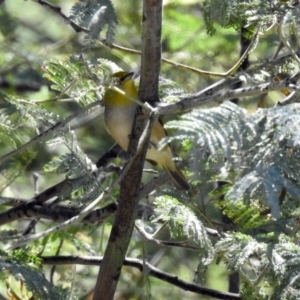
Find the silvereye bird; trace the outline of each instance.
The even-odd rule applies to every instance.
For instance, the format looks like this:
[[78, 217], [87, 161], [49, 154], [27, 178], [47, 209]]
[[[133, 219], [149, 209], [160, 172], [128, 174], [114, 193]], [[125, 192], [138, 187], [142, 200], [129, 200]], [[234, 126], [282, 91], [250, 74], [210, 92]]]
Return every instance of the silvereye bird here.
[[[122, 71], [114, 74], [112, 76], [116, 83], [115, 86], [108, 87], [104, 95], [104, 104], [105, 108], [104, 117], [106, 129], [121, 148], [127, 151], [129, 143], [129, 139], [132, 129], [136, 109], [138, 104], [133, 100], [138, 98], [138, 92], [133, 79], [133, 73], [127, 73]], [[162, 166], [168, 173], [177, 188], [181, 190], [188, 190], [190, 187], [186, 179], [179, 168], [176, 165], [173, 160], [173, 156], [169, 145], [159, 148], [159, 142], [167, 135], [160, 121], [157, 121], [152, 128], [149, 141], [149, 147], [146, 154], [146, 160], [153, 164]], [[117, 88], [123, 92], [118, 91], [116, 88]]]

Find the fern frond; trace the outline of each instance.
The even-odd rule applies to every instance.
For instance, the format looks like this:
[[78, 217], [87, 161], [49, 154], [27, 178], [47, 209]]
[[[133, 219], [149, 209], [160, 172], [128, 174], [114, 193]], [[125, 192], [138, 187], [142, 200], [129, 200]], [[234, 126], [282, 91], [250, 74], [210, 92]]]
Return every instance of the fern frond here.
[[44, 69], [46, 72], [45, 77], [55, 83], [52, 88], [58, 91], [63, 95], [64, 94], [68, 95], [74, 100], [82, 105], [84, 105], [93, 102], [97, 99], [97, 94], [101, 95], [104, 93], [104, 89], [102, 85], [101, 79], [109, 76], [114, 70], [119, 69], [114, 63], [104, 59], [100, 59], [94, 62], [89, 61], [85, 61], [79, 57], [72, 57], [70, 60], [65, 62], [53, 60], [45, 62]]
[[[29, 267], [29, 263], [31, 266], [35, 258], [35, 257], [22, 254], [21, 256], [17, 252], [10, 255], [1, 250], [0, 259], [0, 265], [1, 273], [2, 277], [6, 278], [11, 274], [18, 280], [24, 283], [29, 291], [30, 291], [41, 299], [51, 300], [52, 299], [66, 299], [67, 293], [69, 291], [56, 288], [48, 281], [45, 278], [36, 267]], [[26, 259], [26, 265], [24, 262]]]
[[238, 271], [242, 276], [244, 284], [244, 289], [242, 293], [248, 294], [251, 289], [255, 286], [256, 296], [252, 299], [261, 299], [260, 296], [263, 291], [258, 294], [257, 286], [259, 282], [263, 277], [265, 283], [272, 287], [276, 287], [272, 292], [272, 299], [298, 299], [294, 297], [300, 293], [300, 258], [300, 246], [290, 238], [282, 234], [272, 241], [268, 241], [268, 243], [260, 242], [249, 236], [238, 233], [233, 233], [218, 241], [215, 247], [216, 255], [220, 257], [226, 264], [231, 271]]
[[155, 205], [155, 211], [158, 216], [158, 218], [168, 222], [170, 230], [171, 236], [174, 238], [182, 237], [186, 237], [194, 243], [204, 249], [208, 257], [207, 258], [209, 262], [212, 257], [213, 249], [210, 240], [207, 235], [205, 228], [194, 212], [174, 198], [169, 196], [160, 196], [162, 197], [157, 197], [154, 203]]
[[160, 76], [159, 79], [159, 99], [160, 99], [162, 103], [171, 103], [177, 101], [178, 101], [178, 97], [184, 96], [185, 94], [183, 89], [175, 82], [169, 79], [162, 76]]
[[[296, 104], [257, 111], [253, 114], [249, 114], [243, 109], [231, 103], [227, 102], [218, 107], [209, 109], [196, 110], [182, 117], [183, 121], [169, 122], [166, 127], [179, 129], [186, 134], [185, 138], [191, 140], [194, 146], [193, 150], [195, 157], [200, 158], [199, 164], [203, 165], [204, 158], [208, 159], [203, 170], [201, 168], [201, 181], [208, 181], [218, 175], [222, 175], [222, 180], [228, 180], [234, 182], [226, 196], [233, 201], [246, 200], [260, 200], [263, 205], [270, 207], [274, 218], [279, 216], [280, 208], [279, 197], [282, 189], [286, 189], [288, 195], [293, 198], [293, 206], [299, 206], [300, 184], [299, 178], [300, 172], [300, 146], [298, 142], [300, 134], [300, 105]], [[181, 133], [181, 139], [185, 135]]]
[[66, 190], [64, 195], [61, 196], [74, 200], [77, 205], [81, 205], [83, 203], [87, 203], [98, 197], [103, 190], [102, 185], [105, 177], [101, 169], [97, 170], [96, 166], [92, 162], [81, 149], [78, 144], [75, 136], [72, 132], [67, 136], [62, 134], [59, 139], [55, 138], [55, 145], [58, 141], [63, 144], [68, 148], [69, 152], [59, 157], [55, 157], [43, 167], [45, 172], [54, 172], [58, 174], [65, 174], [72, 183], [70, 190]]
[[283, 235], [279, 236], [279, 243], [274, 245], [269, 252], [269, 258], [272, 265], [272, 269], [275, 275], [276, 281], [274, 293], [275, 296], [274, 299], [298, 299], [300, 292], [300, 271], [299, 273], [300, 265], [300, 249], [299, 245], [295, 244], [292, 240]]
[[262, 218], [260, 214], [266, 208], [258, 203], [259, 202], [254, 202], [252, 206], [247, 205], [242, 201], [238, 201], [234, 203], [222, 200], [214, 203], [216, 207], [220, 209], [223, 214], [227, 215], [238, 228], [242, 232], [248, 232], [247, 230], [254, 228], [259, 228], [267, 223], [269, 221], [265, 218]]
[[12, 144], [15, 147], [23, 143], [28, 139], [34, 134], [38, 133], [38, 127], [42, 124], [38, 124], [37, 121], [40, 121], [44, 125], [49, 126], [53, 125], [58, 121], [58, 117], [54, 114], [40, 107], [36, 104], [30, 101], [27, 101], [23, 99], [19, 99], [12, 96], [8, 97], [3, 95], [4, 99], [0, 104], [0, 141], [3, 142]]
[[246, 281], [242, 283], [240, 289], [240, 294], [242, 295], [243, 299], [260, 300], [264, 300], [268, 299], [267, 293], [260, 288], [261, 287], [255, 286], [255, 287], [247, 282], [248, 281]]
[[[43, 126], [52, 126], [58, 121], [58, 117], [54, 114], [42, 108], [33, 102], [13, 97], [14, 96], [7, 97], [3, 95], [3, 100], [0, 104], [0, 142], [5, 150], [9, 151], [13, 148], [17, 148], [27, 142], [37, 134], [39, 133], [39, 129]], [[1, 164], [1, 172], [0, 191], [7, 185], [13, 182], [20, 174], [24, 172], [24, 167], [30, 164], [32, 160], [36, 157], [37, 153], [32, 149], [26, 149], [21, 155], [10, 160], [10, 169], [6, 168]]]
[[214, 23], [219, 23], [223, 28], [228, 28], [232, 27], [238, 30], [243, 26], [248, 27], [260, 23], [262, 27], [262, 30], [268, 29], [274, 21], [274, 15], [281, 19], [283, 14], [292, 9], [280, 1], [272, 3], [272, 6], [268, 5], [265, 1], [255, 0], [248, 1], [228, 0], [221, 1], [217, 0], [206, 0], [204, 3], [204, 19], [208, 34], [213, 35], [216, 31]]

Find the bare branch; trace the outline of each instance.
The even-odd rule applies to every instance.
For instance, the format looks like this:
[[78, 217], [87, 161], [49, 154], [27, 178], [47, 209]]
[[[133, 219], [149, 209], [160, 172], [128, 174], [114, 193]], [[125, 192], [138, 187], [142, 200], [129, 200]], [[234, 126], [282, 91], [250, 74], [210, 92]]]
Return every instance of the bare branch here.
[[288, 80], [277, 83], [275, 82], [266, 83], [249, 87], [246, 87], [234, 90], [222, 91], [213, 95], [207, 95], [202, 96], [202, 90], [200, 92], [186, 97], [180, 101], [173, 104], [158, 107], [157, 110], [160, 115], [167, 115], [186, 112], [199, 107], [213, 103], [218, 105], [227, 100], [234, 98], [244, 97], [248, 96], [259, 95], [263, 93], [267, 93], [273, 91], [277, 91], [285, 88], [294, 91], [300, 92], [300, 87], [294, 84], [290, 84]]
[[[162, 271], [152, 265], [146, 261], [139, 259], [129, 258], [125, 258], [123, 265], [133, 267], [139, 269], [142, 273], [146, 273], [149, 275], [162, 280], [180, 288], [184, 290], [211, 297], [218, 299], [222, 299], [235, 300], [242, 299], [240, 295], [232, 293], [219, 291], [188, 282], [180, 279], [178, 277]], [[102, 264], [103, 257], [89, 256], [41, 256], [42, 263], [47, 265], [52, 264], [58, 265], [71, 264], [91, 265], [93, 266]]]
[[[17, 214], [14, 214], [14, 218], [7, 218], [7, 211], [3, 213], [3, 217], [0, 218], [1, 225], [15, 221], [19, 219], [30, 218], [40, 218], [54, 221], [55, 222], [63, 222], [72, 218], [80, 214], [83, 208], [70, 207], [66, 205], [62, 204], [57, 204], [53, 207], [46, 205], [32, 205], [26, 206], [27, 200], [23, 199], [12, 199], [11, 204], [7, 201], [6, 205], [11, 205], [23, 203], [24, 204], [23, 209], [19, 209]], [[94, 210], [87, 215], [86, 217], [82, 219], [82, 224], [98, 223], [103, 221], [113, 214], [114, 214], [117, 209], [117, 204], [113, 202], [113, 203], [106, 205], [105, 207]]]
[[79, 222], [85, 218], [94, 208], [97, 204], [107, 196], [105, 192], [104, 192], [85, 208], [77, 215], [59, 225], [52, 227], [44, 231], [39, 233], [26, 236], [24, 236], [18, 240], [18, 241], [13, 244], [9, 244], [5, 246], [5, 249], [14, 249], [23, 245], [25, 245], [31, 241], [39, 239], [55, 232], [60, 231], [67, 227], [71, 225]]

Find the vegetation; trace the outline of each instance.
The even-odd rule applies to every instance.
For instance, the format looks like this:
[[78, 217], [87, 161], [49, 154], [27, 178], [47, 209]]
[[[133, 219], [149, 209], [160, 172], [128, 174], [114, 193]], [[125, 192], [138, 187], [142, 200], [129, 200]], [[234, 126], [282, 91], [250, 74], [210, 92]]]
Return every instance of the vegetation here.
[[[0, 179], [1, 202], [0, 223], [0, 264], [1, 270], [0, 299], [200, 299], [295, 299], [300, 299], [299, 205], [300, 201], [300, 138], [299, 71], [299, 2], [279, 0], [265, 1], [200, 0], [180, 1], [121, 1], [117, 0], [45, 1], [5, 0], [0, 3]], [[149, 103], [137, 112], [128, 153], [122, 152], [107, 133], [103, 121], [102, 95], [112, 82], [111, 74], [121, 69], [135, 72], [140, 101]], [[164, 171], [144, 162], [149, 128], [157, 117], [162, 117], [169, 135], [161, 144], [171, 143], [177, 162], [192, 186], [190, 191], [177, 191]]]

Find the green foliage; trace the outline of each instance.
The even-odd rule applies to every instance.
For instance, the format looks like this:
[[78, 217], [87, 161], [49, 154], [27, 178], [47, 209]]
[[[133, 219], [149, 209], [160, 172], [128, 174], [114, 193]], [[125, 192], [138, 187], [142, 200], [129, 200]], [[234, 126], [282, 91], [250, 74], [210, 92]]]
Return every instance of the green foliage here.
[[109, 177], [104, 174], [101, 169], [97, 170], [95, 166], [85, 153], [83, 153], [78, 144], [75, 135], [71, 133], [70, 136], [62, 136], [51, 141], [50, 144], [64, 143], [70, 152], [59, 157], [55, 157], [48, 163], [44, 167], [44, 171], [48, 173], [65, 174], [72, 183], [71, 189], [65, 189], [61, 195], [65, 198], [74, 200], [74, 202], [78, 205], [86, 204], [99, 196], [103, 191], [103, 186], [105, 177]]
[[215, 201], [215, 206], [221, 210], [225, 215], [229, 217], [232, 221], [239, 229], [242, 233], [250, 229], [248, 228], [255, 228], [263, 226], [269, 220], [262, 218], [260, 212], [262, 212], [265, 208], [261, 206], [258, 202], [256, 204], [253, 200], [253, 206], [246, 205], [243, 201], [237, 201], [233, 203], [222, 199], [223, 200]]
[[63, 155], [59, 157], [55, 158], [50, 162], [43, 167], [46, 172], [55, 172], [58, 174], [66, 174], [67, 177], [72, 179], [77, 177], [86, 175], [89, 173], [91, 173], [93, 168], [95, 169], [95, 166], [82, 150], [80, 148], [77, 141], [76, 137], [72, 131], [69, 136], [62, 136], [48, 142], [49, 145], [54, 146], [60, 143], [64, 143], [67, 147], [70, 152]]
[[105, 59], [98, 59], [95, 61], [90, 61], [84, 60], [82, 57], [72, 56], [69, 61], [63, 61], [53, 60], [45, 62], [44, 67], [46, 72], [45, 77], [55, 83], [52, 88], [60, 92], [59, 98], [66, 94], [73, 100], [81, 104], [82, 105], [94, 102], [97, 97], [102, 95], [104, 91], [104, 83], [108, 80], [110, 75], [117, 70], [121, 69], [112, 62]]
[[[55, 124], [58, 120], [58, 116], [47, 110], [42, 108], [34, 102], [18, 98], [11, 95], [4, 95], [0, 104], [0, 144], [6, 151], [17, 148], [32, 139], [35, 135], [40, 133], [40, 128], [45, 127], [43, 126], [49, 127]], [[30, 164], [36, 157], [38, 153], [31, 148], [28, 148], [23, 151], [21, 155], [12, 159], [6, 166], [11, 166], [8, 168], [0, 168], [3, 179], [0, 185], [0, 190], [2, 190], [24, 172], [24, 168]]]
[[281, 18], [282, 14], [287, 12], [290, 8], [282, 1], [275, 1], [267, 2], [263, 0], [240, 1], [238, 0], [226, 0], [222, 1], [216, 0], [207, 0], [203, 2], [204, 8], [204, 18], [207, 30], [210, 35], [214, 35], [216, 31], [214, 23], [218, 23], [225, 28], [235, 28], [236, 30], [240, 30], [242, 26], [248, 27], [254, 25], [259, 24], [264, 27], [269, 27], [274, 20], [275, 17]]
[[157, 197], [154, 203], [155, 205], [155, 211], [158, 216], [157, 219], [160, 219], [164, 221], [167, 221], [170, 229], [171, 237], [176, 238], [180, 237], [184, 237], [191, 241], [203, 249], [207, 253], [208, 257], [207, 263], [211, 261], [210, 259], [213, 253], [213, 249], [205, 228], [194, 212], [185, 205], [181, 204], [178, 200], [172, 197], [168, 196], [160, 196], [162, 197]]
[[11, 274], [18, 280], [24, 283], [28, 290], [41, 299], [50, 300], [54, 299], [63, 300], [67, 295], [69, 291], [57, 288], [56, 288], [49, 282], [45, 278], [37, 268], [32, 265], [40, 263], [34, 255], [29, 255], [22, 250], [15, 251], [9, 254], [2, 250], [0, 251], [1, 255], [0, 261], [1, 275], [2, 279], [7, 278]]
[[160, 76], [159, 81], [159, 93], [160, 101], [165, 103], [169, 103], [176, 102], [180, 96], [186, 95], [183, 89], [175, 82], [165, 77]]
[[179, 139], [192, 137], [193, 144], [197, 146], [194, 151], [201, 151], [200, 163], [206, 158], [205, 170], [201, 174], [201, 178], [204, 182], [219, 174], [224, 179], [235, 181], [225, 196], [234, 202], [243, 199], [248, 203], [253, 200], [260, 200], [263, 205], [270, 207], [273, 216], [278, 217], [280, 213], [279, 197], [282, 189], [286, 189], [287, 193], [293, 200], [290, 204], [295, 209], [299, 204], [300, 181], [298, 181], [300, 168], [299, 161], [300, 149], [297, 142], [299, 134], [299, 125], [300, 119], [299, 114], [300, 106], [296, 104], [283, 107], [276, 107], [265, 110], [260, 110], [250, 115], [243, 109], [227, 101], [219, 107], [210, 109], [195, 110], [187, 115], [183, 116], [181, 122], [169, 122], [168, 127], [181, 129], [186, 132], [186, 136], [182, 133]]
[[39, 125], [38, 121], [42, 122], [43, 125], [48, 126], [54, 125], [58, 120], [57, 116], [49, 111], [42, 108], [38, 105], [31, 101], [16, 98], [10, 95], [10, 97], [3, 95], [3, 99], [0, 103], [0, 117], [1, 121], [0, 126], [0, 141], [11, 144], [15, 147], [26, 142], [30, 138], [32, 137], [34, 133], [39, 133], [38, 129]]
[[112, 2], [109, 0], [81, 0], [74, 5], [71, 10], [71, 19], [75, 21], [79, 25], [89, 30], [88, 34], [86, 38], [89, 42], [93, 42], [99, 38], [99, 35], [104, 28], [105, 25], [107, 25], [106, 38], [107, 43], [110, 44], [113, 42], [115, 28], [118, 22], [117, 18]]
[[45, 77], [56, 84], [51, 87], [55, 90], [59, 91], [62, 95], [66, 94], [76, 101], [82, 104], [90, 103], [95, 100], [95, 91], [97, 91], [96, 84], [89, 72], [89, 68], [81, 59], [75, 58], [68, 62], [54, 61], [50, 61], [45, 63], [45, 69], [47, 73]]
[[300, 249], [297, 244], [285, 235], [278, 236], [278, 241], [274, 243], [267, 243], [259, 242], [249, 236], [237, 233], [228, 235], [216, 244], [215, 250], [217, 255], [223, 259], [227, 264], [230, 270], [238, 271], [243, 277], [245, 281], [242, 291], [244, 298], [251, 292], [254, 293], [253, 299], [264, 299], [264, 292], [259, 286], [263, 277], [267, 286], [276, 287], [272, 299], [296, 299], [300, 292], [300, 287], [298, 279], [299, 275], [299, 253]]
[[[226, 265], [229, 272], [238, 272], [242, 282], [241, 293], [245, 299], [266, 299], [268, 293], [274, 299], [296, 299], [300, 292], [299, 281], [298, 209], [300, 189], [299, 175], [299, 114], [300, 106], [296, 104], [259, 110], [252, 114], [229, 102], [217, 107], [198, 110], [183, 115], [181, 119], [168, 123], [166, 127], [174, 129], [172, 135], [162, 142], [179, 141], [183, 145], [186, 169], [193, 181], [193, 188], [190, 194], [172, 192], [173, 197], [164, 195], [165, 189], [157, 189], [155, 199], [155, 217], [148, 226], [159, 227], [162, 220], [167, 224], [171, 238], [182, 247], [181, 251], [189, 254], [183, 258], [191, 267], [188, 274], [182, 274], [182, 264], [178, 264], [178, 275], [190, 278], [195, 264], [200, 260], [199, 269], [204, 272], [215, 258]], [[35, 80], [27, 68], [40, 69], [41, 59], [48, 83], [53, 82], [52, 90], [47, 94], [47, 104], [40, 104], [28, 99], [40, 99], [41, 94], [24, 93], [19, 95], [11, 89], [0, 95], [0, 131], [1, 155], [21, 146], [43, 131], [64, 120], [63, 116], [78, 108], [72, 101], [84, 106], [101, 99], [105, 89], [111, 82], [110, 74], [123, 67], [126, 71], [137, 65], [137, 58], [119, 50], [109, 51], [95, 44], [84, 52], [84, 56], [78, 55], [84, 46], [79, 39], [71, 38], [59, 30], [49, 31], [35, 27], [30, 29], [30, 24], [12, 17], [1, 11], [1, 39], [5, 40], [0, 47], [0, 79], [25, 76], [30, 82]], [[245, 26], [250, 37], [256, 25], [260, 24], [260, 41], [268, 49], [279, 42], [265, 35], [267, 27], [284, 18], [284, 24], [297, 23], [297, 12], [282, 1], [234, 1], [209, 0], [202, 2], [166, 3], [164, 9], [165, 26], [163, 34], [164, 56], [194, 67], [225, 68], [233, 64], [232, 53], [237, 54], [237, 46], [232, 41], [233, 31], [216, 31], [218, 27], [240, 29]], [[75, 132], [66, 128], [50, 131], [38, 146], [49, 151], [50, 156], [27, 172], [26, 168], [34, 159], [43, 156], [36, 144], [1, 166], [1, 174], [6, 180], [0, 187], [11, 187], [12, 194], [17, 198], [29, 186], [28, 182], [31, 172], [44, 166], [45, 178], [40, 190], [51, 188], [50, 177], [57, 181], [58, 175], [64, 175], [71, 185], [58, 194], [57, 199], [83, 207], [99, 196], [115, 176], [103, 169], [95, 171], [94, 161], [107, 150], [109, 142], [103, 146], [98, 142], [108, 139], [101, 131], [100, 120], [91, 125], [83, 126]], [[108, 235], [108, 229], [100, 224], [87, 226], [76, 225], [48, 236], [20, 251], [1, 254], [0, 266], [10, 271], [17, 279], [21, 278], [32, 292], [39, 290], [41, 299], [67, 299], [41, 275], [40, 262], [32, 252], [38, 246], [46, 253], [56, 251], [58, 241], [66, 240], [61, 252], [69, 254], [102, 253], [98, 248], [99, 236], [105, 241]], [[87, 42], [91, 43], [99, 39], [99, 35], [107, 28], [106, 43], [112, 43], [117, 23], [117, 13], [110, 1], [81, 0], [74, 5], [71, 12], [73, 21], [88, 30]], [[177, 101], [188, 92], [197, 91], [211, 83], [189, 71], [163, 65], [167, 74], [160, 78], [160, 99], [167, 103]], [[295, 74], [298, 66], [293, 57], [285, 61], [260, 59], [252, 62], [251, 69], [234, 77], [250, 87], [255, 84], [268, 82], [277, 75]], [[130, 6], [136, 17], [142, 3], [136, 2], [120, 3], [122, 17], [128, 24], [120, 27], [118, 44], [140, 49], [140, 37], [135, 32], [140, 30], [140, 23], [127, 15], [126, 5]], [[71, 279], [81, 293], [95, 277], [90, 268], [84, 268], [84, 278]], [[226, 197], [214, 202], [210, 199], [220, 195], [210, 193], [212, 181], [223, 180], [229, 184], [221, 191]], [[12, 226], [0, 232], [3, 244], [13, 234], [18, 237], [24, 228]], [[219, 210], [231, 219], [230, 232], [226, 232], [220, 220]], [[141, 251], [133, 239], [128, 253], [139, 256]], [[215, 39], [209, 39], [201, 30], [203, 16], [209, 34], [216, 34]], [[136, 299], [139, 281], [132, 272], [129, 277], [134, 284]], [[38, 231], [53, 226], [53, 222], [39, 224]], [[68, 271], [56, 270], [63, 283]], [[297, 27], [286, 36], [288, 40], [297, 35]], [[109, 199], [117, 200], [118, 192], [116, 186]], [[175, 246], [170, 257], [176, 253], [178, 260], [183, 260]], [[256, 57], [270, 57], [268, 53], [257, 52]], [[91, 149], [96, 149], [97, 157], [90, 158]], [[48, 55], [47, 49], [53, 47], [58, 49]], [[25, 33], [25, 44], [20, 38], [20, 32]], [[56, 19], [52, 26], [46, 24], [47, 29], [57, 25]], [[152, 295], [157, 286], [151, 283]], [[20, 177], [24, 182], [13, 184]], [[8, 278], [4, 270], [1, 278]], [[3, 22], [8, 22], [8, 27], [3, 28]], [[93, 142], [86, 142], [87, 135]], [[167, 272], [172, 266], [165, 265]], [[191, 248], [198, 251], [188, 252]]]
[[[24, 168], [26, 167], [37, 157], [38, 153], [32, 149], [30, 148], [26, 150], [23, 153], [17, 157], [13, 158], [9, 163], [5, 164], [3, 164], [3, 169], [0, 173], [1, 177], [0, 186], [0, 191], [2, 191], [18, 178], [24, 174]], [[8, 166], [10, 167], [5, 167]]]

